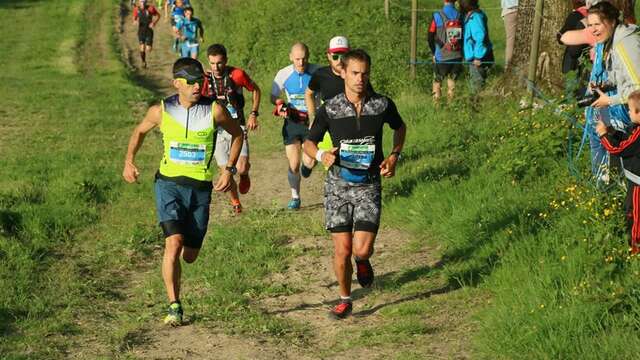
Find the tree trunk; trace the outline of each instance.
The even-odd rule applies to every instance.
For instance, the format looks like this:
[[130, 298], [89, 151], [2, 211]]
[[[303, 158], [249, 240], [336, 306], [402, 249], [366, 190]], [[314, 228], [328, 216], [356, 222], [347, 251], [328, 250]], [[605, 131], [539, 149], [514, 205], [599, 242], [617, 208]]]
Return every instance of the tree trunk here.
[[[561, 65], [564, 46], [558, 43], [556, 35], [561, 28], [567, 16], [572, 10], [571, 1], [563, 0], [544, 0], [543, 18], [538, 57], [538, 63], [536, 77], [536, 86], [550, 87], [554, 89], [562, 89], [564, 85], [561, 70]], [[516, 42], [513, 56], [510, 76], [514, 76], [518, 79], [526, 79], [527, 71], [530, 59], [531, 41], [533, 37], [533, 28], [536, 0], [520, 0], [518, 10], [518, 23], [516, 33]], [[633, 17], [632, 9], [633, 0], [610, 0], [617, 6], [625, 10], [625, 17]]]

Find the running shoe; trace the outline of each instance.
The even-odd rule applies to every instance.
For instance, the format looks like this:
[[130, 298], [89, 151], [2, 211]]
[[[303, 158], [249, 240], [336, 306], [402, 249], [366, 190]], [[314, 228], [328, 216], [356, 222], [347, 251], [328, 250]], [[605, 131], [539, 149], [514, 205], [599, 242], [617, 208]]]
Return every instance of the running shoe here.
[[300, 168], [300, 173], [302, 177], [307, 178], [311, 175], [312, 171], [312, 168], [309, 168], [302, 164]]
[[234, 214], [238, 214], [242, 213], [242, 206], [240, 202], [238, 201], [231, 201], [231, 203]]
[[183, 310], [180, 303], [174, 302], [170, 304], [168, 309], [168, 313], [164, 320], [165, 324], [173, 326], [179, 326], [182, 324], [183, 314]]
[[364, 288], [368, 288], [372, 285], [374, 278], [374, 272], [369, 260], [356, 260], [356, 270], [358, 283]]
[[240, 180], [238, 185], [240, 194], [245, 194], [249, 192], [251, 186], [251, 182], [250, 178], [248, 174], [244, 175], [240, 175]]
[[297, 210], [299, 209], [301, 204], [301, 200], [298, 198], [292, 198], [288, 203], [287, 207], [291, 210]]
[[350, 315], [352, 311], [352, 302], [347, 300], [341, 300], [339, 304], [338, 304], [330, 311], [329, 315], [331, 319], [338, 320], [343, 319]]

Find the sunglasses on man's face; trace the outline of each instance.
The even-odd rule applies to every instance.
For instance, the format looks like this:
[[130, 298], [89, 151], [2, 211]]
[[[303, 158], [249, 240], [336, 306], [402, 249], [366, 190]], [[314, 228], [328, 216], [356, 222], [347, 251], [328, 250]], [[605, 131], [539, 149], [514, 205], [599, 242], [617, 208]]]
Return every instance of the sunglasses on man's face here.
[[340, 54], [342, 53], [338, 54], [331, 54], [331, 58], [335, 61], [340, 60], [344, 57], [344, 54]]
[[188, 80], [184, 78], [176, 78], [178, 81], [186, 85], [192, 86], [196, 84], [196, 83], [201, 86], [202, 86], [204, 82], [204, 78], [201, 77], [196, 79]]

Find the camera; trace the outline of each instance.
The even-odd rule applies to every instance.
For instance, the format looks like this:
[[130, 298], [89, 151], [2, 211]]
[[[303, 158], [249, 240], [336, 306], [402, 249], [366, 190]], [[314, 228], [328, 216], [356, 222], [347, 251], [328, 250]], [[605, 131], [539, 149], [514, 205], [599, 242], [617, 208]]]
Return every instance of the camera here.
[[605, 93], [615, 90], [616, 86], [611, 83], [608, 82], [593, 86], [592, 87], [592, 93], [586, 94], [581, 97], [577, 98], [577, 106], [581, 108], [589, 106], [601, 96], [596, 90], [597, 89]]

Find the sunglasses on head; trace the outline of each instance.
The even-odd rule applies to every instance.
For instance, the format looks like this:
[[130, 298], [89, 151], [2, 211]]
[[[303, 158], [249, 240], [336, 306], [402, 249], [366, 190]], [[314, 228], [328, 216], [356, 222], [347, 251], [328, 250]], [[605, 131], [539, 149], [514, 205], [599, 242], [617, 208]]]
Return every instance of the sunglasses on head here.
[[341, 60], [344, 56], [344, 54], [340, 53], [333, 53], [335, 54], [331, 54], [331, 58], [335, 61], [337, 60]]
[[196, 84], [196, 83], [202, 86], [204, 82], [204, 78], [202, 77], [198, 78], [189, 80], [185, 78], [177, 78], [175, 79], [181, 82], [186, 85], [192, 86]]

